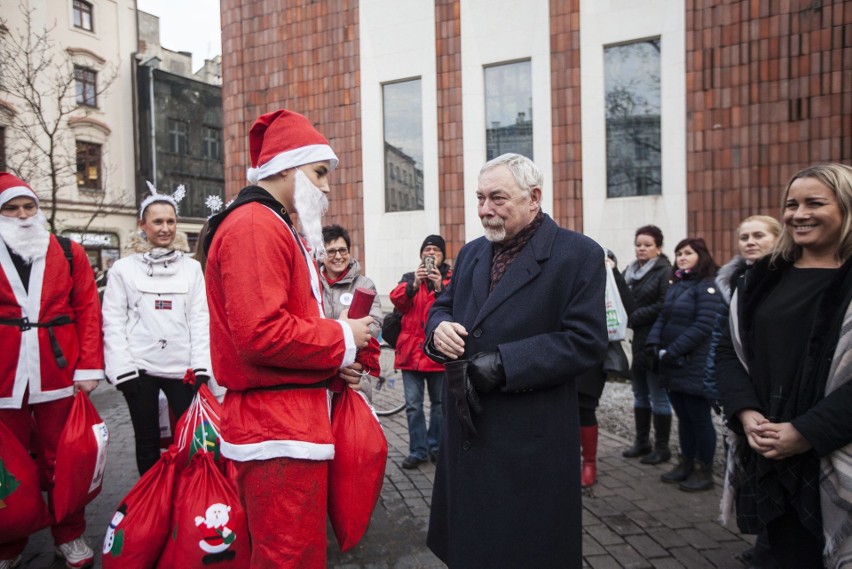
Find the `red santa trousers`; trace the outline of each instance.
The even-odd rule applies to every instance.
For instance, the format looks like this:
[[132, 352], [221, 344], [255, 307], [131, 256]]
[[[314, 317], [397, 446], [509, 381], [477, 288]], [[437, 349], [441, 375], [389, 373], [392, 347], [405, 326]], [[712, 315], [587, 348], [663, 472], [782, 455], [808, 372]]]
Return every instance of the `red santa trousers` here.
[[[44, 460], [39, 463], [45, 465], [45, 478], [52, 481], [55, 466], [57, 445], [71, 409], [74, 398], [70, 397], [48, 402], [31, 405], [27, 404], [29, 394], [25, 394], [22, 409], [0, 409], [0, 422], [10, 429], [25, 448], [30, 449], [31, 431], [35, 427], [35, 435], [40, 444]], [[61, 522], [50, 527], [55, 544], [60, 545], [71, 541], [81, 536], [85, 530], [85, 508], [81, 508], [69, 515]], [[25, 549], [27, 538], [0, 544], [0, 560], [13, 559]], [[48, 503], [52, 514], [52, 485], [48, 492]]]
[[280, 458], [236, 463], [238, 491], [247, 515], [249, 532], [252, 540], [251, 569], [325, 569], [327, 544], [327, 508], [328, 462]]

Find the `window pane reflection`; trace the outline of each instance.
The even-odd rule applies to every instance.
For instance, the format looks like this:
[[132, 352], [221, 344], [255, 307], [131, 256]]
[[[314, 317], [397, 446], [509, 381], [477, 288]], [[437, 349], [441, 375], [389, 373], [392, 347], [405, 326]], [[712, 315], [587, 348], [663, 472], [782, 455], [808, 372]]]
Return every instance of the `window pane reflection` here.
[[383, 85], [385, 180], [385, 212], [424, 210], [422, 106], [421, 79], [407, 81]]
[[508, 152], [514, 152], [533, 159], [532, 125], [532, 98], [531, 65], [530, 61], [485, 67], [485, 94], [487, 161]]
[[622, 45], [606, 47], [604, 51], [605, 67], [606, 140], [607, 148], [607, 196], [614, 197], [661, 194], [661, 129], [660, 66], [660, 39], [653, 39]]

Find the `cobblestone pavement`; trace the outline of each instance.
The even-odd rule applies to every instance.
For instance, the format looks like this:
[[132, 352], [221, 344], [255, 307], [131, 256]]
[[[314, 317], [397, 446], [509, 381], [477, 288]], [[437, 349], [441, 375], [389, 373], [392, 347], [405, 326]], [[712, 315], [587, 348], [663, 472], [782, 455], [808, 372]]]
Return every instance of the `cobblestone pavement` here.
[[[659, 482], [659, 475], [672, 466], [646, 466], [620, 456], [628, 441], [602, 431], [599, 446], [599, 482], [584, 496], [583, 529], [584, 568], [738, 568], [743, 566], [733, 557], [750, 545], [734, 528], [720, 525], [716, 520], [721, 491], [717, 484], [715, 491], [689, 494]], [[399, 465], [407, 453], [406, 415], [402, 412], [382, 420], [389, 442], [389, 458], [382, 493], [367, 534], [360, 544], [346, 553], [341, 553], [329, 528], [328, 565], [336, 569], [437, 568], [445, 566], [424, 546], [435, 466], [427, 463], [415, 470], [403, 470]], [[96, 567], [100, 567], [100, 547], [105, 529], [118, 503], [137, 480], [132, 429], [124, 400], [114, 388], [103, 384], [91, 398], [111, 430], [108, 464], [102, 493], [87, 509], [88, 528], [85, 534], [96, 553]], [[49, 530], [42, 530], [31, 539], [25, 552], [23, 567], [36, 569], [65, 567], [54, 555]]]

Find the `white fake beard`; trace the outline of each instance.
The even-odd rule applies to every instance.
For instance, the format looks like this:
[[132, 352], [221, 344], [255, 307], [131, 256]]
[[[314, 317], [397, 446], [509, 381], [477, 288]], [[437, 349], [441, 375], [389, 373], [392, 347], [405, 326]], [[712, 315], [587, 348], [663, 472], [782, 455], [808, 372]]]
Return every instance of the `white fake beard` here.
[[316, 186], [310, 180], [298, 167], [295, 176], [294, 204], [302, 232], [310, 247], [313, 257], [320, 262], [325, 256], [325, 249], [322, 231], [322, 217], [327, 212], [329, 205], [328, 197]]
[[498, 243], [502, 242], [506, 237], [505, 222], [499, 218], [489, 219], [484, 217], [481, 222], [485, 231], [485, 236], [487, 240]]
[[39, 209], [35, 215], [23, 220], [15, 217], [0, 216], [0, 239], [16, 254], [23, 258], [26, 263], [30, 264], [37, 259], [45, 257], [50, 239], [50, 234], [46, 228], [46, 219], [43, 212]]

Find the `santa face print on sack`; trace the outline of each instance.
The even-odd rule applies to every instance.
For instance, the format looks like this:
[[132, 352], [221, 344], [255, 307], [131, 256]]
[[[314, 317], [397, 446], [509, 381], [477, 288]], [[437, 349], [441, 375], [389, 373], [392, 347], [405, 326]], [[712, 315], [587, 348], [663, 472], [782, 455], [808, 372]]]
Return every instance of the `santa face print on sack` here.
[[234, 558], [235, 553], [227, 550], [236, 538], [236, 534], [228, 527], [230, 506], [220, 503], [214, 503], [207, 508], [204, 517], [196, 515], [195, 524], [200, 529], [202, 537], [198, 544], [201, 550], [208, 554], [204, 556], [203, 563], [209, 564]]

